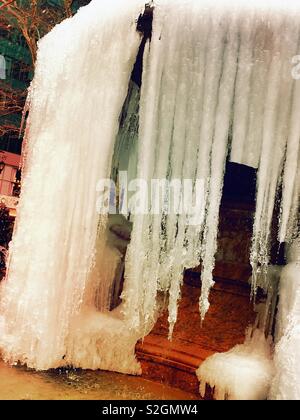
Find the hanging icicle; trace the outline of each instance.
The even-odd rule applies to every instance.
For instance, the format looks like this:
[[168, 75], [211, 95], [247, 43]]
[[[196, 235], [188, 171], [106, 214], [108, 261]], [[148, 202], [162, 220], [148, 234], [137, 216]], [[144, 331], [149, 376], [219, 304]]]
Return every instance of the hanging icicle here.
[[[300, 129], [289, 120], [295, 111], [295, 90], [293, 99], [293, 90], [295, 82], [291, 76], [291, 59], [297, 52], [298, 48], [299, 26], [300, 18], [298, 10], [298, 19], [283, 13], [272, 15], [272, 31], [273, 35], [272, 44], [272, 57], [269, 70], [267, 93], [264, 104], [261, 149], [257, 180], [257, 195], [251, 258], [251, 262], [253, 270], [253, 281], [252, 288], [254, 293], [256, 288], [256, 275], [261, 272], [266, 274], [269, 261], [269, 257], [271, 237], [271, 225], [279, 189], [281, 184], [282, 173], [290, 172], [289, 163], [286, 159], [286, 151], [291, 148], [290, 142], [294, 143], [291, 129], [300, 139]], [[283, 214], [289, 213], [289, 201], [287, 189], [285, 189], [283, 201]], [[290, 184], [293, 191], [295, 187], [295, 178], [290, 178]], [[281, 234], [281, 241], [286, 240], [285, 234]], [[294, 175], [297, 170], [294, 164]], [[286, 34], [283, 38], [282, 33]], [[295, 151], [297, 156], [297, 147]], [[297, 135], [295, 132], [298, 128]]]
[[235, 13], [226, 15], [222, 4], [207, 9], [208, 2], [174, 1], [162, 1], [155, 4], [153, 33], [145, 58], [141, 97], [138, 166], [138, 177], [150, 183], [152, 179], [172, 183], [174, 188], [177, 181], [191, 180], [193, 189], [192, 199], [196, 199], [197, 181], [202, 181], [201, 208], [197, 209], [198, 222], [193, 224], [185, 209], [183, 185], [178, 186], [178, 201], [174, 200], [157, 215], [153, 203], [148, 206], [148, 214], [135, 216], [132, 237], [126, 261], [126, 277], [124, 295], [125, 313], [136, 327], [155, 315], [157, 291], [169, 291], [169, 312], [170, 334], [176, 321], [178, 303], [184, 268], [197, 266], [203, 257], [201, 313], [203, 318], [207, 310], [209, 290], [213, 283], [212, 276], [218, 226], [218, 218], [226, 157], [238, 51], [238, 25]]
[[[220, 1], [212, 5], [204, 1], [172, 1], [162, 0], [155, 3], [152, 40], [145, 58], [140, 115], [139, 152], [139, 177], [149, 183], [151, 179], [192, 179], [195, 188], [196, 180], [202, 180], [204, 187], [203, 207], [205, 211], [197, 226], [189, 226], [187, 215], [181, 215], [183, 199], [179, 188], [177, 208], [172, 214], [151, 215], [151, 205], [147, 207], [148, 215], [135, 217], [132, 243], [127, 258], [126, 279], [124, 296], [128, 310], [127, 315], [136, 326], [155, 313], [155, 299], [158, 290], [169, 291], [169, 320], [171, 333], [177, 316], [177, 306], [184, 269], [202, 263], [202, 294], [199, 302], [202, 320], [209, 307], [209, 291], [214, 282], [212, 274], [215, 258], [219, 211], [223, 183], [224, 167], [228, 151], [229, 130], [232, 124], [231, 160], [258, 168], [257, 198], [251, 259], [253, 270], [253, 292], [256, 288], [256, 273], [266, 270], [269, 262], [270, 230], [283, 168], [286, 172], [283, 205], [283, 226], [290, 222], [294, 227], [297, 208], [296, 179], [297, 155], [288, 157], [291, 164], [284, 165], [287, 148], [293, 150], [298, 133], [296, 124], [291, 122], [294, 132], [293, 145], [289, 141], [290, 124], [289, 120], [293, 101], [297, 104], [295, 97], [295, 82], [291, 76], [291, 59], [297, 53], [299, 32], [299, 8], [292, 5], [285, 7], [282, 2], [232, 2]], [[143, 260], [142, 267], [137, 262]], [[293, 177], [287, 175], [292, 171]]]
[[294, 4], [286, 5], [278, 0], [249, 6], [251, 12], [244, 10], [245, 21], [241, 34], [241, 42], [239, 56], [239, 66], [236, 83], [233, 116], [233, 128], [231, 150], [231, 161], [258, 168], [256, 206], [251, 255], [251, 263], [253, 270], [252, 292], [256, 291], [258, 274], [267, 279], [266, 275], [270, 258], [271, 226], [280, 189], [283, 184], [279, 236], [280, 243], [290, 239], [297, 223], [299, 202], [299, 197], [295, 197], [300, 131], [298, 120], [299, 96], [299, 87], [292, 76], [292, 58], [299, 52], [299, 33], [300, 9]]

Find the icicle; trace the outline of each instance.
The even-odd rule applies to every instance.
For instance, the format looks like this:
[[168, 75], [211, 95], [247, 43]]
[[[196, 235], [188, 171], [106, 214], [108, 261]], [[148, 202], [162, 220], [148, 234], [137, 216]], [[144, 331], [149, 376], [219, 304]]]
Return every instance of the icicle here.
[[238, 64], [238, 68], [235, 91], [235, 96], [233, 118], [232, 149], [231, 156], [232, 161], [243, 163], [247, 159], [249, 155], [246, 148], [247, 142], [247, 137], [248, 121], [250, 116], [249, 109], [249, 99], [251, 92], [251, 80], [253, 69], [253, 45], [255, 37], [255, 28], [253, 14], [253, 10], [248, 14], [244, 14], [241, 18], [241, 27], [240, 36], [241, 38], [239, 50]]
[[289, 219], [288, 221], [287, 228], [286, 241], [290, 242], [298, 236], [300, 231], [300, 216], [299, 218], [300, 210], [300, 151], [299, 149], [298, 162], [297, 171], [295, 180], [294, 185], [292, 201], [290, 209]]
[[[196, 178], [202, 179], [209, 188], [208, 178], [213, 171], [214, 182], [210, 187], [211, 196], [205, 198], [215, 203], [209, 205], [209, 221], [213, 222], [210, 228], [206, 231], [207, 251], [205, 255], [204, 294], [207, 300], [209, 288], [207, 280], [211, 274], [216, 245], [217, 223], [225, 162], [237, 58], [237, 32], [235, 20], [225, 16], [222, 7], [217, 7], [209, 12], [205, 9], [206, 1], [198, 3], [188, 1], [172, 3], [163, 0], [154, 9], [154, 25], [149, 54], [145, 59], [140, 111], [139, 156], [138, 178], [163, 180], [192, 179], [194, 187]], [[182, 196], [175, 210], [169, 213], [153, 214], [153, 207], [149, 206], [150, 215], [134, 216], [132, 240], [128, 251], [126, 263], [126, 279], [124, 287], [125, 313], [135, 327], [154, 316], [157, 290], [169, 290], [169, 320], [171, 333], [177, 316], [177, 307], [184, 268], [199, 264], [200, 259], [201, 233], [203, 220], [197, 227], [189, 226], [187, 214], [181, 214]], [[180, 24], [176, 26], [172, 24], [179, 12], [181, 16]], [[225, 53], [225, 65], [222, 70], [223, 55], [227, 36], [228, 44]]]
[[[122, 296], [125, 305], [124, 310], [126, 318], [130, 321], [131, 327], [136, 328], [146, 323], [144, 319], [153, 319], [156, 304], [157, 278], [154, 276], [147, 277], [147, 281], [151, 282], [145, 290], [145, 270], [147, 270], [148, 258], [149, 213], [148, 215], [149, 207], [147, 203], [145, 214], [133, 214], [133, 230], [130, 244], [127, 251], [126, 257], [124, 290]], [[152, 177], [154, 164], [155, 144], [153, 138], [156, 132], [157, 122], [158, 116], [152, 111], [157, 109], [159, 97], [160, 85], [160, 78], [163, 59], [158, 49], [150, 61], [150, 54], [155, 48], [155, 34], [151, 43], [151, 50], [149, 51], [150, 46], [148, 41], [145, 47], [143, 81], [142, 86], [140, 108], [139, 140], [138, 145], [138, 160], [137, 177], [145, 182], [149, 181]], [[144, 313], [144, 294], [148, 292], [154, 295], [150, 302], [153, 310]], [[160, 23], [154, 17], [154, 34], [156, 30], [156, 24], [159, 28]], [[150, 117], [144, 122], [144, 115]]]
[[136, 178], [137, 162], [137, 149], [138, 135], [139, 113], [140, 92], [138, 87], [135, 83], [131, 81], [121, 117], [120, 126], [120, 130], [116, 140], [114, 154], [112, 164], [112, 179], [118, 184], [118, 175], [120, 171], [128, 171], [128, 184], [132, 180]]
[[[291, 231], [288, 227], [289, 219], [293, 225], [292, 209], [293, 205], [293, 193], [296, 200], [299, 202], [299, 194], [297, 194], [297, 173], [300, 169], [300, 121], [299, 117], [300, 109], [300, 85], [299, 81], [295, 81], [293, 103], [291, 111], [290, 126], [289, 136], [287, 144], [286, 159], [284, 167], [282, 201], [281, 205], [282, 211], [280, 222], [279, 241], [282, 242], [291, 240]], [[298, 206], [296, 202], [296, 210]]]
[[200, 301], [200, 307], [201, 319], [203, 319], [209, 307], [208, 297], [210, 289], [214, 283], [212, 273], [214, 266], [214, 259], [217, 248], [217, 238], [219, 213], [223, 184], [223, 178], [227, 153], [227, 148], [234, 88], [237, 64], [238, 42], [237, 22], [233, 19], [228, 21], [228, 37], [223, 59], [224, 61], [223, 70], [220, 81], [220, 85], [218, 93], [218, 102], [216, 110], [216, 114], [213, 143], [211, 151], [211, 161], [208, 200], [208, 208], [205, 222], [204, 241], [202, 245], [202, 262], [203, 266], [201, 275], [202, 281], [202, 287]]
[[[290, 71], [290, 59], [297, 51], [298, 36], [299, 30], [297, 26], [293, 26], [293, 22], [290, 17], [278, 17], [278, 23], [274, 24], [273, 56], [270, 69], [268, 93], [265, 105], [265, 113], [261, 157], [259, 165], [258, 180], [257, 205], [256, 209], [251, 257], [251, 262], [253, 269], [253, 282], [252, 287], [254, 293], [256, 288], [256, 273], [261, 271], [266, 272], [269, 261], [269, 248], [271, 223], [275, 205], [276, 191], [280, 181], [286, 146], [290, 141], [288, 134], [288, 119], [290, 114], [293, 82]], [[291, 31], [290, 36], [279, 40], [278, 35], [282, 31], [286, 33]]]
[[[156, 3], [154, 14], [154, 26], [150, 49], [145, 62], [141, 103], [141, 121], [139, 137], [139, 179], [189, 179], [203, 179], [205, 192], [204, 201], [205, 214], [198, 226], [189, 226], [186, 215], [176, 213], [135, 217], [132, 242], [127, 258], [126, 279], [124, 296], [128, 318], [134, 319], [134, 326], [154, 316], [157, 290], [169, 291], [169, 320], [171, 333], [177, 316], [177, 307], [184, 269], [198, 264], [202, 257], [202, 291], [200, 306], [202, 320], [209, 307], [208, 298], [210, 289], [213, 284], [212, 271], [214, 267], [219, 208], [222, 190], [225, 161], [227, 155], [228, 137], [232, 116], [232, 103], [234, 94], [232, 159], [259, 167], [259, 182], [252, 257], [252, 263], [255, 270], [257, 265], [267, 266], [270, 223], [273, 213], [277, 188], [281, 174], [288, 128], [287, 124], [292, 94], [292, 82], [289, 71], [289, 57], [296, 53], [297, 26], [288, 27], [292, 14], [289, 9], [283, 14], [281, 4], [246, 5], [236, 1], [229, 11], [226, 2], [218, 2], [213, 6], [204, 0], [200, 2], [185, 1], [171, 2], [163, 0]], [[281, 29], [290, 33], [288, 37], [280, 38]], [[172, 25], [179, 13], [181, 18], [177, 25]], [[276, 153], [274, 158], [269, 157], [272, 150]], [[181, 210], [182, 196], [177, 205]]]

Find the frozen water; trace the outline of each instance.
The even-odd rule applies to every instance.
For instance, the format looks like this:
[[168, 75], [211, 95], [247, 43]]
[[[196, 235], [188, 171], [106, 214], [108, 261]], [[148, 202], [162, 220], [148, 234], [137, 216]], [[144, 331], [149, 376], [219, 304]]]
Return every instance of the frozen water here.
[[[141, 374], [141, 367], [135, 356], [135, 347], [137, 342], [144, 332], [138, 330], [132, 331], [122, 314], [122, 305], [108, 313], [103, 313], [94, 310], [91, 305], [82, 310], [78, 316], [74, 320], [69, 333], [68, 342], [69, 340], [66, 356], [66, 361], [72, 361], [72, 366], [79, 366], [84, 369], [100, 369], [113, 371], [130, 374]], [[150, 332], [152, 325], [149, 325], [146, 333]]]
[[136, 178], [137, 166], [138, 133], [139, 121], [139, 113], [140, 91], [139, 87], [134, 82], [130, 81], [127, 97], [123, 108], [123, 112], [121, 116], [120, 127], [118, 135], [116, 140], [112, 165], [112, 177], [117, 184], [118, 180], [118, 176], [121, 171], [127, 171], [127, 182], [129, 183]]
[[[213, 283], [212, 276], [218, 226], [218, 217], [227, 147], [231, 108], [237, 60], [238, 38], [238, 24], [234, 15], [225, 16], [225, 11], [221, 4], [208, 10], [205, 2], [160, 1], [155, 4], [153, 30], [151, 44], [146, 46], [140, 108], [140, 120], [138, 152], [138, 179], [192, 179], [194, 186], [197, 178], [203, 180], [206, 192], [203, 207], [207, 209], [205, 219], [201, 218], [197, 226], [189, 225], [187, 215], [178, 211], [170, 213], [162, 211], [160, 215], [135, 215], [134, 220], [132, 238], [126, 261], [126, 278], [124, 294], [125, 312], [135, 326], [155, 315], [155, 299], [158, 290], [169, 291], [169, 320], [171, 333], [177, 316], [177, 306], [184, 269], [198, 265], [202, 256], [203, 260], [201, 310], [202, 318], [209, 307], [208, 299], [209, 289]], [[179, 22], [175, 27], [173, 21]]]
[[[105, 246], [105, 219], [99, 224], [99, 216], [96, 211], [96, 186], [99, 179], [109, 178], [115, 138], [118, 131], [120, 113], [127, 94], [129, 80], [140, 43], [140, 37], [136, 30], [136, 20], [144, 5], [143, 1], [102, 0], [94, 1], [82, 9], [72, 18], [55, 27], [49, 34], [40, 41], [35, 77], [30, 89], [30, 120], [27, 127], [26, 161], [21, 195], [13, 240], [10, 249], [7, 277], [1, 286], [1, 307], [2, 325], [0, 337], [3, 358], [11, 363], [19, 361], [37, 369], [46, 369], [76, 362], [66, 358], [70, 345], [68, 341], [70, 325], [82, 308], [84, 299], [90, 302], [90, 294], [87, 288], [95, 286], [88, 280], [95, 260], [95, 246], [97, 234], [102, 235], [101, 248]], [[112, 272], [117, 256], [110, 251], [109, 258], [102, 260], [101, 271], [105, 281]], [[116, 339], [123, 335], [118, 329]]]
[[294, 241], [290, 248], [287, 258], [288, 258], [288, 263], [282, 270], [280, 278], [278, 310], [276, 328], [276, 341], [278, 342], [283, 336], [288, 327], [289, 321], [293, 312], [298, 310], [297, 305], [298, 301], [297, 296], [299, 288], [300, 291], [300, 240]]
[[281, 240], [289, 239], [286, 231], [295, 231], [299, 201], [298, 162], [298, 148], [300, 133], [296, 119], [298, 102], [296, 85], [291, 75], [291, 59], [299, 49], [300, 8], [295, 5], [286, 6], [281, 1], [261, 2], [238, 2], [218, 1], [213, 4], [205, 1], [174, 1], [160, 0], [155, 3], [152, 41], [146, 48], [140, 109], [140, 125], [138, 151], [138, 177], [148, 180], [152, 178], [187, 178], [203, 180], [205, 188], [203, 204], [205, 211], [197, 226], [188, 226], [186, 215], [170, 214], [136, 216], [133, 228], [133, 237], [127, 257], [124, 298], [127, 302], [125, 311], [135, 326], [155, 313], [155, 298], [157, 290], [169, 291], [169, 319], [171, 332], [177, 316], [177, 306], [184, 269], [201, 263], [202, 294], [199, 302], [202, 320], [209, 307], [209, 292], [213, 282], [212, 272], [214, 267], [219, 210], [223, 183], [224, 165], [230, 148], [231, 160], [258, 168], [257, 197], [251, 259], [253, 270], [253, 293], [257, 286], [257, 274], [266, 275], [269, 257], [271, 223], [283, 173], [283, 191]]
[[200, 382], [200, 393], [203, 398], [208, 384], [213, 390], [214, 398], [218, 400], [263, 400], [267, 399], [274, 370], [270, 341], [266, 339], [263, 332], [259, 330], [255, 330], [252, 336], [247, 338], [244, 344], [236, 346], [226, 353], [217, 353], [207, 359], [202, 363], [197, 371], [197, 375]]
[[300, 9], [284, 8], [283, 3], [270, 1], [262, 3], [243, 16], [244, 21], [239, 53], [239, 66], [236, 79], [231, 152], [231, 160], [243, 164], [258, 168], [256, 208], [251, 256], [251, 262], [253, 269], [253, 293], [257, 286], [257, 274], [266, 273], [269, 262], [271, 224], [281, 183], [283, 186], [283, 196], [281, 206], [282, 215], [278, 234], [281, 242], [291, 239], [294, 232], [297, 209], [299, 205], [299, 195], [295, 196], [296, 192], [300, 129], [298, 118], [299, 97], [298, 92], [299, 86], [291, 76], [291, 59], [299, 50]]
[[[202, 264], [202, 294], [199, 302], [202, 320], [209, 307], [209, 292], [212, 285], [225, 163], [229, 154], [234, 161], [258, 168], [256, 208], [251, 259], [253, 270], [253, 292], [257, 286], [258, 273], [262, 282], [269, 262], [270, 230], [278, 193], [282, 189], [281, 214], [278, 233], [281, 241], [291, 240], [297, 229], [300, 189], [300, 164], [299, 85], [291, 76], [291, 59], [299, 51], [300, 7], [295, 2], [230, 0], [155, 0], [154, 5], [153, 33], [145, 48], [141, 93], [129, 80], [140, 42], [135, 22], [144, 6], [143, 0], [95, 0], [73, 18], [66, 20], [40, 41], [36, 72], [30, 91], [30, 116], [26, 131], [24, 180], [14, 236], [10, 249], [8, 275], [1, 287], [1, 346], [4, 358], [12, 362], [20, 361], [38, 369], [60, 366], [65, 363], [94, 368], [98, 367], [138, 373], [139, 369], [134, 357], [134, 342], [148, 332], [157, 315], [159, 291], [168, 295], [170, 336], [177, 317], [177, 308], [184, 270]], [[122, 311], [109, 314], [116, 280], [123, 268], [123, 244], [112, 243], [106, 217], [99, 217], [96, 212], [96, 184], [128, 167], [130, 179], [137, 177], [149, 184], [153, 180], [192, 180], [191, 203], [200, 180], [204, 189], [201, 209], [197, 213], [197, 224], [191, 224], [188, 212], [180, 212], [184, 200], [172, 200], [173, 212], [164, 206], [156, 213], [156, 202], [149, 201], [145, 214], [132, 214], [133, 229], [131, 242], [126, 255]], [[109, 343], [116, 348], [116, 357], [107, 354]], [[127, 93], [126, 114], [119, 119]], [[88, 348], [80, 350], [81, 340]]]
[[270, 399], [285, 400], [300, 400], [300, 330], [299, 326], [300, 318], [300, 237], [291, 244], [288, 254], [288, 263], [283, 269], [281, 274], [279, 292], [279, 300], [276, 329], [276, 336], [275, 361], [276, 373], [272, 385], [269, 397]]

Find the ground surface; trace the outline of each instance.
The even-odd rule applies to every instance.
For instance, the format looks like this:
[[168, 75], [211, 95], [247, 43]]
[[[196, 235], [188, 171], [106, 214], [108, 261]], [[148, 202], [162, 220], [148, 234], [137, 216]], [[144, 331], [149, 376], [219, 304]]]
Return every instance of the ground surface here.
[[92, 400], [110, 400], [114, 399], [131, 400], [151, 399], [160, 400], [168, 399], [172, 400], [181, 399], [193, 399], [196, 397], [191, 394], [137, 377], [127, 376], [114, 373], [100, 371], [96, 372], [87, 371], [83, 372], [70, 371], [69, 373], [63, 372], [39, 373], [18, 367], [11, 367], [0, 361], [0, 400], [6, 400], [10, 399], [19, 400], [36, 400], [40, 399], [55, 400], [87, 399]]
[[[39, 373], [22, 368], [10, 367], [0, 361], [0, 400], [7, 399], [93, 399], [98, 400], [125, 399], [188, 399], [199, 398], [198, 388], [199, 383], [194, 372], [204, 360], [213, 353], [227, 351], [235, 345], [243, 342], [246, 327], [254, 321], [253, 307], [250, 301], [248, 290], [236, 284], [220, 284], [216, 283], [210, 297], [211, 307], [202, 326], [200, 325], [198, 304], [200, 288], [185, 284], [182, 291], [182, 297], [179, 308], [178, 321], [175, 328], [172, 342], [167, 339], [168, 333], [167, 313], [162, 315], [150, 335], [137, 345], [137, 355], [142, 364], [144, 378], [128, 376], [107, 372], [100, 371], [96, 372], [82, 371]], [[152, 382], [147, 379], [151, 379], [158, 382]], [[181, 391], [180, 388], [188, 392]]]
[[200, 321], [199, 306], [200, 287], [193, 287], [193, 285], [185, 284], [182, 289], [182, 298], [179, 305], [178, 320], [175, 327], [172, 341], [168, 341], [168, 314], [164, 313], [158, 320], [153, 330], [144, 340], [139, 342], [136, 349], [138, 358], [142, 365], [144, 377], [164, 383], [180, 389], [198, 394], [199, 384], [195, 371], [206, 358], [217, 352], [226, 352], [237, 344], [243, 344], [247, 327], [254, 322], [255, 316], [250, 298], [249, 288], [236, 282], [231, 283], [223, 282], [215, 285], [210, 295], [211, 306], [201, 327]]

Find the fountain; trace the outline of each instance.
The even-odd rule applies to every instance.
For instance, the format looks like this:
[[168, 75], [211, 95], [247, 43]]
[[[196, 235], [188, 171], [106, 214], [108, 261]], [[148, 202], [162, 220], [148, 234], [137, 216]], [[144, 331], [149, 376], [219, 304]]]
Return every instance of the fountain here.
[[[35, 77], [30, 89], [28, 102], [30, 109], [24, 151], [24, 177], [14, 236], [10, 247], [7, 276], [1, 287], [0, 314], [0, 345], [4, 360], [42, 370], [69, 365], [82, 368], [101, 369], [137, 374], [141, 371], [134, 352], [136, 342], [151, 330], [161, 307], [160, 295], [167, 296], [171, 339], [176, 319], [184, 270], [202, 264], [202, 291], [199, 304], [202, 321], [209, 308], [209, 292], [214, 283], [212, 272], [215, 264], [219, 213], [226, 159], [258, 169], [256, 206], [251, 256], [253, 271], [252, 293], [256, 293], [258, 277], [267, 276], [270, 249], [271, 225], [279, 191], [282, 195], [278, 235], [281, 242], [291, 241], [297, 232], [300, 185], [299, 115], [300, 107], [300, 84], [292, 76], [292, 60], [299, 52], [300, 8], [294, 1], [287, 4], [279, 0], [249, 2], [220, 0], [212, 3], [207, 0], [157, 0], [146, 7], [153, 12], [152, 35], [143, 39], [136, 29], [137, 20], [144, 10], [144, 1], [94, 0], [71, 18], [58, 25], [40, 41]], [[147, 201], [141, 212], [131, 208], [128, 217], [132, 223], [131, 239], [125, 258], [110, 240], [108, 209], [96, 194], [105, 195], [100, 183], [123, 169], [130, 168], [130, 180], [134, 176], [148, 186], [155, 179], [169, 182], [190, 180], [192, 188], [187, 192], [180, 189], [173, 213], [163, 200], [157, 213], [157, 202]], [[127, 87], [141, 43], [143, 43], [143, 73], [140, 93]], [[125, 264], [122, 303], [112, 310], [112, 298], [116, 275]], [[118, 133], [124, 103], [137, 114], [138, 124], [123, 125]], [[133, 143], [128, 158], [121, 163], [115, 151], [123, 151], [127, 136]], [[201, 206], [191, 215], [184, 206], [185, 193], [192, 204], [201, 194]]]

